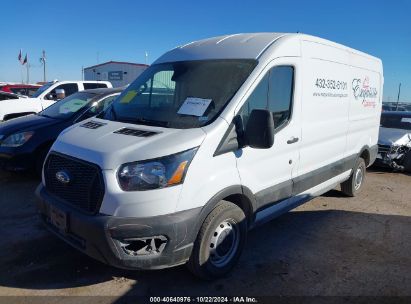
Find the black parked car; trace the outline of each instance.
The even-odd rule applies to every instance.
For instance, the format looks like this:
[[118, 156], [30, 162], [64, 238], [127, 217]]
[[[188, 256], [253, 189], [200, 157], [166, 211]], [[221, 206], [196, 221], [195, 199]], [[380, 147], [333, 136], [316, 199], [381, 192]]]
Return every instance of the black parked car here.
[[61, 131], [70, 126], [85, 119], [92, 117], [104, 111], [121, 92], [125, 88], [104, 88], [81, 91], [67, 97], [55, 103], [39, 113], [27, 116], [16, 118], [0, 124], [0, 169], [11, 171], [17, 171], [34, 170], [40, 175], [44, 160], [49, 150]]

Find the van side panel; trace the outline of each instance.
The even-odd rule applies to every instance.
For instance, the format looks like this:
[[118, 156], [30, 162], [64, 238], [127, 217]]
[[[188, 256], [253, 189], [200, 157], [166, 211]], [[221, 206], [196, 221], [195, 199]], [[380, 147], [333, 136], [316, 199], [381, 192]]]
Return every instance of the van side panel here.
[[347, 150], [346, 155], [358, 153], [364, 146], [371, 147], [375, 146], [378, 142], [379, 122], [382, 104], [382, 84], [383, 80], [381, 74], [381, 65], [378, 61], [356, 54], [351, 53], [350, 56], [350, 61], [352, 65], [350, 69], [350, 97], [349, 120], [349, 131], [347, 139]]
[[[323, 44], [309, 41], [302, 41], [302, 49], [304, 64], [302, 111], [302, 138], [300, 154], [300, 164], [296, 181], [297, 189], [298, 183], [305, 183], [300, 179], [309, 179], [323, 182], [322, 177], [329, 179], [329, 171], [334, 169], [333, 164], [340, 162], [345, 156], [347, 134], [348, 130], [349, 90], [350, 69], [348, 65], [349, 55], [346, 50]], [[315, 186], [306, 183], [306, 186]], [[305, 190], [304, 187], [298, 190]]]
[[234, 153], [225, 153], [214, 157], [213, 155], [217, 147], [229, 125], [225, 120], [218, 118], [214, 128], [207, 126], [203, 128], [207, 135], [207, 139], [200, 145], [195, 157], [191, 163], [183, 184], [181, 194], [177, 204], [175, 212], [202, 207], [214, 196], [221, 191], [234, 185], [241, 185], [241, 181], [238, 172], [236, 164], [236, 157]]

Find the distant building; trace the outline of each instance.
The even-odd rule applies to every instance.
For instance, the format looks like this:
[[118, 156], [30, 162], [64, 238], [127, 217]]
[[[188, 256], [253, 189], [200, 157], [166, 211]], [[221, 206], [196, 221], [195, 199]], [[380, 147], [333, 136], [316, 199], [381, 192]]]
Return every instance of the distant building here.
[[114, 87], [120, 87], [129, 84], [135, 80], [149, 65], [144, 64], [124, 62], [110, 61], [104, 63], [84, 68], [84, 80], [95, 80], [110, 81]]

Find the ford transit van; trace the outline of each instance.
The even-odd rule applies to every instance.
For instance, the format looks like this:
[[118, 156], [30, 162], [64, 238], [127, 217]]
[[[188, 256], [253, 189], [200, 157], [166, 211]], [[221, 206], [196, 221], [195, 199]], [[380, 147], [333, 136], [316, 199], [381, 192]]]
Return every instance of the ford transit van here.
[[247, 231], [341, 184], [341, 189], [348, 197], [357, 195], [364, 186], [366, 169], [376, 158], [383, 80], [382, 62], [375, 57], [323, 39], [302, 34], [258, 33], [222, 36], [189, 43], [165, 53], [137, 78], [114, 102], [104, 114], [87, 120], [66, 129], [53, 145], [44, 164], [42, 184], [38, 188], [38, 204], [42, 218], [49, 229], [74, 247], [107, 264], [126, 269], [156, 269], [185, 264], [198, 276], [209, 279], [224, 275], [234, 266], [246, 244]]

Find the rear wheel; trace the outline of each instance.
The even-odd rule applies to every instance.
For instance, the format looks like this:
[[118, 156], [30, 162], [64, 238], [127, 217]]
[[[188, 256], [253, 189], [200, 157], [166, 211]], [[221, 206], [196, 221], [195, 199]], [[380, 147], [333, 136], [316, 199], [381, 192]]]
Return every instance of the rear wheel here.
[[197, 276], [204, 279], [211, 279], [220, 277], [225, 275], [234, 267], [240, 256], [246, 240], [247, 230], [247, 224], [245, 215], [241, 208], [231, 202], [225, 201], [221, 201], [206, 218], [201, 228], [197, 238], [189, 261], [187, 265], [191, 272]]
[[348, 196], [353, 197], [357, 195], [362, 191], [363, 185], [365, 181], [366, 171], [366, 166], [365, 162], [363, 158], [358, 158], [358, 159], [349, 179], [341, 184], [341, 190], [344, 194]]

